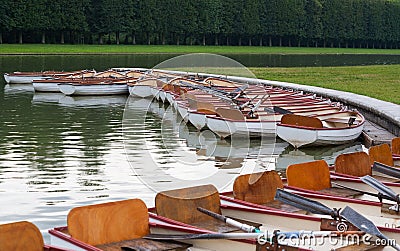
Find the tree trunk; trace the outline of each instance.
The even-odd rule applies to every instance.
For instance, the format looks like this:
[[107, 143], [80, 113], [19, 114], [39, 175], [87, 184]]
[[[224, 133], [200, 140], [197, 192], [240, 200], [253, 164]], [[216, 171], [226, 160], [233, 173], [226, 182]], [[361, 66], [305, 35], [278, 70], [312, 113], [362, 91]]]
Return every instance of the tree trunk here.
[[279, 45], [281, 48], [282, 44], [282, 37], [279, 37]]
[[46, 43], [45, 34], [44, 30], [42, 33], [41, 43], [44, 44]]
[[133, 31], [132, 36], [132, 44], [135, 45], [136, 45], [136, 35]]
[[98, 42], [101, 46], [103, 43], [103, 39], [102, 34], [99, 33], [98, 36]]
[[190, 37], [190, 44], [192, 47], [193, 43], [193, 39], [191, 35]]
[[249, 46], [252, 46], [252, 41], [250, 37], [249, 40]]
[[18, 38], [19, 44], [22, 44], [23, 42], [23, 36], [22, 31], [19, 31]]
[[259, 42], [259, 46], [263, 46], [263, 39], [261, 35]]
[[162, 33], [162, 38], [161, 36], [162, 44], [163, 45], [167, 44], [166, 43], [165, 37], [165, 33]]
[[0, 44], [4, 43], [3, 42], [2, 32], [0, 32]]
[[269, 46], [272, 47], [272, 39], [270, 35], [269, 38]]
[[60, 43], [63, 44], [65, 43], [64, 33], [62, 30], [61, 33]]
[[215, 38], [215, 45], [218, 46], [218, 35], [216, 33]]
[[118, 30], [116, 33], [116, 44], [119, 45], [120, 43], [120, 33]]
[[206, 44], [206, 39], [205, 34], [203, 34], [202, 43], [203, 46], [207, 45]]

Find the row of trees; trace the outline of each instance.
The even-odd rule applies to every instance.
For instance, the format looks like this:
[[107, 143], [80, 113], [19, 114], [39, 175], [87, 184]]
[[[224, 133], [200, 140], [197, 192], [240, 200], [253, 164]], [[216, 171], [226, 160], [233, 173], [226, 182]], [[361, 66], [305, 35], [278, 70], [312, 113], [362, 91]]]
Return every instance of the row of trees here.
[[231, 0], [60, 0], [56, 1], [46, 0], [0, 0], [0, 43], [40, 43], [98, 43], [161, 44], [186, 44], [292, 46], [366, 47], [395, 48], [400, 47], [400, 0]]

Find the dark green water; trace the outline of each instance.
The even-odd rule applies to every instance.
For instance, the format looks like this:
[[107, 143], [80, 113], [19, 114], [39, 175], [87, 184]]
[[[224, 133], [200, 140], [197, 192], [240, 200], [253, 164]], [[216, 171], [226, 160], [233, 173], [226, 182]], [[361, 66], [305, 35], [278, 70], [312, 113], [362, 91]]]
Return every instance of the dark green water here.
[[[269, 139], [246, 141], [222, 141], [209, 131], [198, 132], [181, 121], [174, 110], [159, 103], [122, 96], [100, 97], [66, 97], [61, 94], [34, 93], [31, 85], [5, 85], [3, 78], [0, 85], [0, 223], [23, 220], [28, 220], [37, 224], [48, 242], [47, 229], [66, 224], [66, 215], [70, 209], [77, 206], [136, 197], [143, 199], [149, 206], [153, 206], [153, 199], [156, 191], [181, 186], [212, 183], [220, 189], [229, 189], [234, 178], [240, 173], [271, 169], [284, 169], [289, 164], [317, 159], [324, 159], [332, 163], [336, 155], [348, 151], [361, 150], [362, 146], [358, 143], [332, 148], [307, 149], [295, 152], [287, 143]], [[172, 55], [118, 55], [116, 56], [0, 56], [0, 72], [49, 70], [102, 69], [113, 67], [151, 67]], [[264, 60], [254, 56], [242, 56], [242, 62], [255, 60], [254, 66]]]
[[[112, 67], [140, 67], [151, 68], [165, 60], [172, 58], [179, 54], [131, 54], [129, 55], [64, 55], [42, 56], [0, 56], [0, 72], [25, 71], [62, 70], [90, 69], [103, 70]], [[396, 64], [400, 64], [400, 55], [363, 55], [341, 54], [334, 55], [332, 54], [298, 55], [274, 54], [230, 54], [226, 56], [235, 60], [247, 67], [288, 67], [311, 66], [339, 66]]]

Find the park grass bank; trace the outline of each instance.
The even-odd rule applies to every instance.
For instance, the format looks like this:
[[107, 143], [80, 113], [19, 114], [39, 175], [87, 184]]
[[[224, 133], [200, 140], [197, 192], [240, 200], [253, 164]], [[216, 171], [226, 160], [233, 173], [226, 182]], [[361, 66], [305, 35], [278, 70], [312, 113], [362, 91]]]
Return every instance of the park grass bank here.
[[400, 49], [364, 49], [342, 48], [289, 47], [243, 46], [187, 46], [183, 45], [179, 46], [173, 45], [70, 45], [48, 44], [0, 44], [0, 55], [11, 54], [120, 54], [143, 53], [167, 53], [176, 54], [199, 53], [232, 54], [389, 54], [400, 54]]
[[308, 67], [286, 68], [249, 68], [258, 78], [263, 79], [280, 81], [315, 86], [349, 92], [367, 96], [394, 103], [400, 105], [400, 65], [376, 65], [372, 66], [331, 67]]

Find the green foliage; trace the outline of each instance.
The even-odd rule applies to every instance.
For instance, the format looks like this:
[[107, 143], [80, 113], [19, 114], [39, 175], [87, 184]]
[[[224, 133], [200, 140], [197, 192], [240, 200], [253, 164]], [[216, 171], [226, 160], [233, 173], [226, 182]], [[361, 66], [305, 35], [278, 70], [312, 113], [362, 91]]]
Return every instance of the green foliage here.
[[10, 1], [0, 0], [0, 29], [6, 43], [16, 42], [15, 35], [19, 34], [21, 43], [22, 33], [27, 37], [27, 42], [38, 42], [38, 35], [45, 31], [53, 35], [66, 32], [70, 34], [69, 43], [75, 43], [79, 37], [94, 42], [93, 36], [99, 36], [99, 42], [106, 33], [110, 43], [119, 43], [120, 36], [125, 37], [125, 43], [157, 44], [238, 45], [253, 45], [252, 41], [258, 40], [260, 45], [279, 46], [310, 46], [384, 48], [398, 48], [400, 44], [400, 0], [236, 0], [79, 0], [61, 0], [57, 1], [43, 0], [30, 1], [26, 0], [14, 0]]

